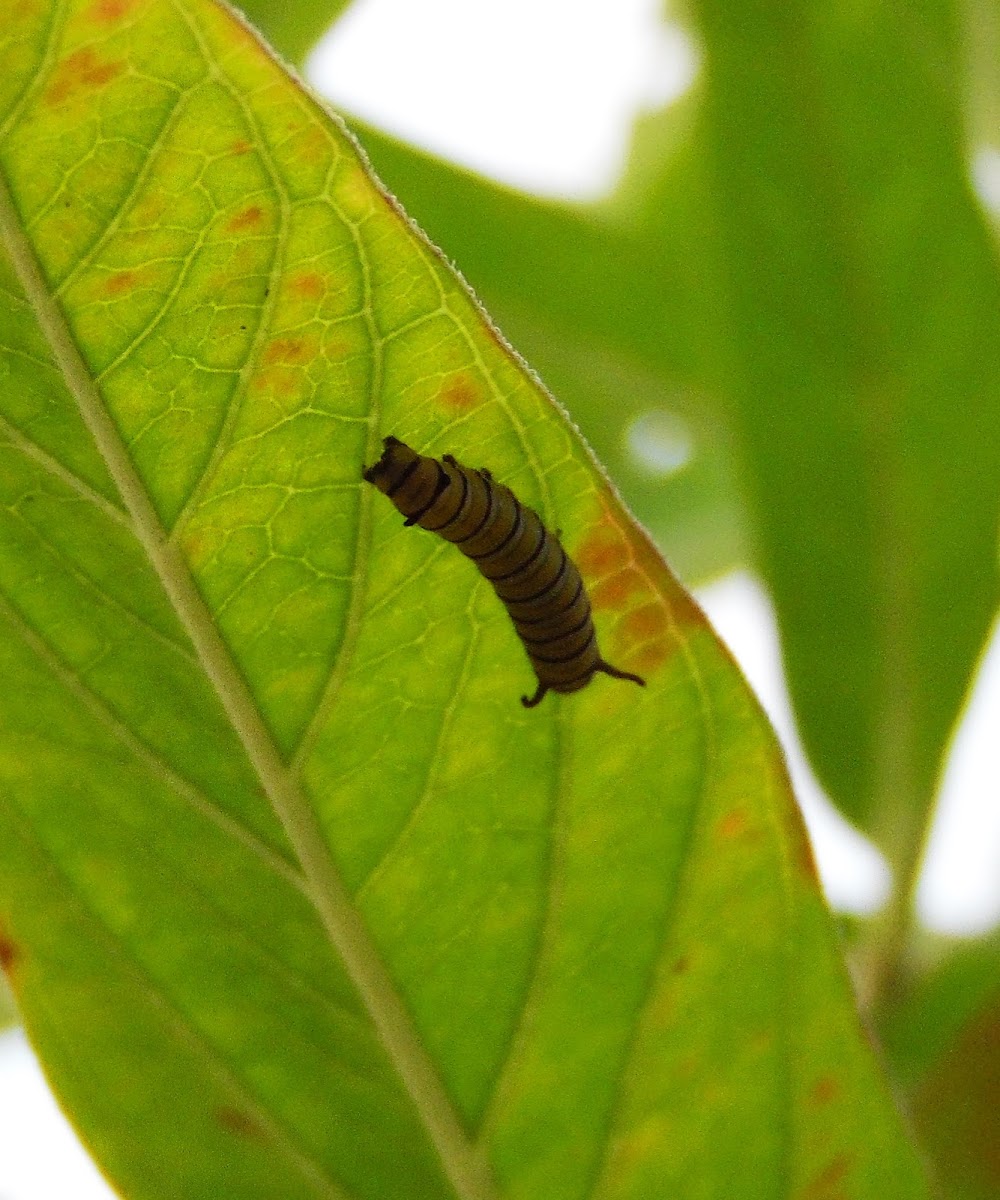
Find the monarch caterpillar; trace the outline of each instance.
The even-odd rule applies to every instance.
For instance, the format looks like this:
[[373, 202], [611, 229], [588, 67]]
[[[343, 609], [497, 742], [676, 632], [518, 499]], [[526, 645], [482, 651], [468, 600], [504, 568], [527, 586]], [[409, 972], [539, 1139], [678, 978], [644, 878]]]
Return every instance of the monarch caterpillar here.
[[539, 681], [533, 697], [521, 697], [524, 707], [535, 707], [548, 691], [571, 693], [585, 687], [598, 672], [645, 686], [644, 678], [613, 667], [600, 656], [588, 597], [580, 574], [555, 534], [546, 529], [536, 511], [522, 504], [509, 488], [495, 481], [488, 470], [467, 468], [446, 454], [441, 461], [420, 455], [396, 438], [386, 436], [381, 460], [363, 471], [363, 478], [384, 493], [405, 517], [405, 526], [417, 524], [457, 545], [492, 585], [508, 611]]

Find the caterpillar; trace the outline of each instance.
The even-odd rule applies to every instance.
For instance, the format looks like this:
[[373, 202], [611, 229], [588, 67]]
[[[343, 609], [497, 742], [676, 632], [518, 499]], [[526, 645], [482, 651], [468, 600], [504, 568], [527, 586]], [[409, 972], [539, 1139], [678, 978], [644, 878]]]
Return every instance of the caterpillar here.
[[521, 503], [510, 489], [494, 480], [489, 470], [467, 468], [448, 455], [439, 460], [419, 454], [391, 435], [383, 439], [384, 451], [378, 462], [363, 471], [363, 478], [385, 494], [405, 518], [404, 526], [417, 525], [450, 541], [477, 566], [505, 605], [537, 676], [538, 686], [532, 697], [521, 696], [523, 706], [534, 708], [548, 692], [571, 693], [585, 687], [598, 672], [646, 686], [643, 677], [613, 667], [600, 656], [589, 601], [580, 573], [555, 534], [547, 530], [537, 512]]

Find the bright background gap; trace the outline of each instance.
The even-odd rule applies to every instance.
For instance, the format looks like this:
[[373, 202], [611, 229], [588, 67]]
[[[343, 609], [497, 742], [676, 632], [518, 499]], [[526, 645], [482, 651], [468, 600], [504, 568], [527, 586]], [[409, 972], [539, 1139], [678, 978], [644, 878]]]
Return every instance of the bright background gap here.
[[550, 197], [593, 199], [610, 190], [624, 166], [631, 123], [637, 111], [662, 105], [683, 93], [695, 78], [698, 56], [680, 27], [664, 25], [658, 0], [423, 0], [358, 0], [320, 42], [306, 64], [306, 76], [337, 106], [431, 152], [516, 187]]

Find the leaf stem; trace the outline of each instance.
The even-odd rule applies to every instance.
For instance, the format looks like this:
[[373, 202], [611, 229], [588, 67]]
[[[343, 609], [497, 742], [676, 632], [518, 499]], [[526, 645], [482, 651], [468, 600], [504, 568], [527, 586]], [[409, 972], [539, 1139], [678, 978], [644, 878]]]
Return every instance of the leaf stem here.
[[[893, 885], [888, 904], [870, 923], [857, 951], [855, 974], [860, 1006], [876, 1025], [880, 1024], [886, 1013], [900, 998], [907, 984], [916, 929], [914, 910], [929, 825], [929, 817], [921, 817], [933, 811], [931, 806], [918, 803], [916, 797], [908, 797], [906, 801], [883, 806], [883, 816], [892, 819], [894, 827], [876, 840], [886, 854], [893, 871]], [[887, 818], [882, 825], [887, 826], [891, 823]]]

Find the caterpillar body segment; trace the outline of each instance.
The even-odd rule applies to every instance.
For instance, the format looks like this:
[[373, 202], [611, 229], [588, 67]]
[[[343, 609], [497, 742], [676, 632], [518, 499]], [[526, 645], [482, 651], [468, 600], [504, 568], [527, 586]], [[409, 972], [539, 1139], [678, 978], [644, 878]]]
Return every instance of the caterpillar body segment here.
[[384, 438], [384, 451], [378, 462], [364, 471], [363, 477], [386, 495], [405, 518], [405, 526], [417, 525], [450, 541], [478, 567], [506, 607], [539, 681], [533, 696], [521, 698], [525, 707], [535, 707], [548, 691], [571, 693], [585, 687], [598, 672], [645, 686], [643, 677], [611, 667], [600, 655], [588, 597], [580, 573], [555, 534], [547, 530], [537, 513], [519, 501], [510, 489], [495, 480], [488, 470], [467, 468], [447, 454], [440, 460], [420, 455], [392, 436]]

